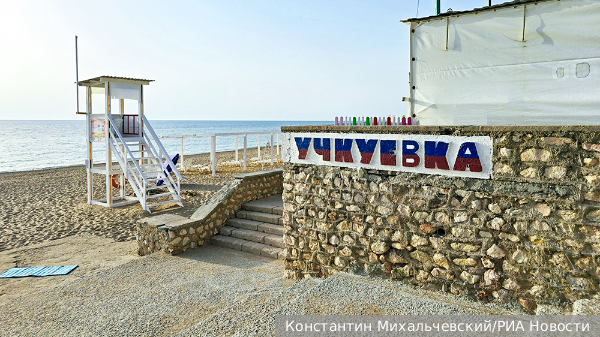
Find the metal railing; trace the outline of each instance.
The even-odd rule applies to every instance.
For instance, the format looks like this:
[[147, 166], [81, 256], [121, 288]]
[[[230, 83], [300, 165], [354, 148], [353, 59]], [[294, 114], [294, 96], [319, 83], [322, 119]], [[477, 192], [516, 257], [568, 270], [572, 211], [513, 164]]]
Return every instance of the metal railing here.
[[177, 195], [180, 196], [180, 183], [182, 178], [180, 173], [164, 148], [158, 137], [151, 126], [146, 117], [142, 115], [143, 123], [143, 128], [149, 132], [152, 139], [155, 140], [155, 143], [158, 148], [158, 152], [154, 147], [151, 142], [148, 142], [149, 147], [153, 152], [160, 162], [162, 168], [162, 163], [166, 162], [171, 168], [177, 179], [177, 182], [173, 181], [170, 174], [161, 174], [166, 175], [165, 180], [169, 179], [171, 183], [176, 189]]
[[[180, 155], [181, 163], [181, 168], [185, 171], [186, 169], [184, 163], [184, 138], [197, 138], [210, 137], [210, 155], [212, 176], [215, 176], [217, 164], [216, 155], [216, 137], [235, 136], [235, 161], [240, 163], [239, 156], [239, 136], [243, 136], [243, 169], [246, 170], [248, 161], [247, 154], [248, 147], [247, 146], [247, 141], [248, 135], [257, 135], [258, 139], [257, 146], [258, 154], [258, 158], [260, 161], [260, 154], [261, 150], [260, 137], [262, 135], [270, 135], [270, 155], [271, 165], [275, 164], [274, 163], [273, 148], [276, 147], [276, 154], [280, 155], [280, 131], [261, 131], [257, 132], [224, 133], [195, 134], [172, 136], [160, 136], [161, 139], [170, 138], [181, 139], [181, 151]], [[273, 147], [275, 139], [274, 140], [275, 134], [277, 137], [277, 145]]]
[[[120, 147], [113, 141], [117, 139], [123, 144], [125, 144], [123, 137], [117, 128], [114, 127], [115, 124], [110, 115], [107, 115], [110, 125], [108, 130], [110, 134], [109, 137], [110, 141], [109, 144], [112, 150], [117, 154], [117, 161], [122, 168], [126, 179], [134, 182], [134, 184], [130, 184], [136, 193], [136, 194], [141, 195], [144, 200], [142, 204], [143, 208], [146, 209], [145, 201], [146, 187], [148, 182], [141, 168], [135, 159], [135, 157], [127, 146]], [[133, 162], [133, 168], [129, 163], [130, 159]], [[141, 178], [142, 181], [138, 180]]]

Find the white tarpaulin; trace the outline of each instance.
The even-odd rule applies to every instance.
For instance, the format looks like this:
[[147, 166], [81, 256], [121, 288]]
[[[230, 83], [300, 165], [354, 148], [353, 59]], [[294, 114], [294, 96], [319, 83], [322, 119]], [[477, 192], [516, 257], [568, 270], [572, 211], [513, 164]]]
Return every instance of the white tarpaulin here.
[[411, 23], [412, 34], [411, 45], [411, 77], [413, 88], [411, 95], [412, 110], [421, 125], [542, 124], [600, 124], [600, 27], [600, 0], [565, 0], [523, 4], [446, 17], [435, 18]]

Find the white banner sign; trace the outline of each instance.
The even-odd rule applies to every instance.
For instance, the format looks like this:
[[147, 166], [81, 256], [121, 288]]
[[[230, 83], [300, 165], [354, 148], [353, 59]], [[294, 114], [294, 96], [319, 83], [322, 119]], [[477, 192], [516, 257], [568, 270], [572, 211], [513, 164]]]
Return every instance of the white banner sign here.
[[369, 169], [467, 177], [485, 179], [490, 179], [492, 168], [492, 139], [487, 136], [476, 136], [472, 137], [437, 135], [388, 134], [331, 133], [283, 133], [283, 157], [285, 162], [301, 164], [322, 165]]

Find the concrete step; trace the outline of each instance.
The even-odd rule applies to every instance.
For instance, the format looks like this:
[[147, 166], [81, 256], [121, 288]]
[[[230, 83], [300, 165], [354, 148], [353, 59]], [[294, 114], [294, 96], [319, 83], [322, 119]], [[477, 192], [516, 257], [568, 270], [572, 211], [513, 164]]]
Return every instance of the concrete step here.
[[279, 235], [268, 234], [263, 232], [237, 228], [228, 226], [225, 226], [220, 229], [220, 234], [222, 235], [263, 244], [269, 245], [275, 247], [281, 248], [285, 248], [283, 240], [283, 236]]
[[264, 232], [270, 234], [280, 235], [284, 235], [286, 230], [283, 226], [274, 224], [251, 220], [247, 219], [234, 218], [227, 221], [227, 225], [231, 227], [241, 228], [251, 230]]
[[269, 223], [283, 225], [283, 220], [281, 215], [277, 214], [265, 213], [252, 211], [242, 210], [237, 212], [237, 218], [244, 219], [252, 220]]
[[282, 215], [283, 213], [283, 204], [281, 195], [275, 195], [273, 196], [249, 202], [242, 205], [242, 209], [245, 210], [257, 212], [268, 213]]
[[284, 253], [282, 248], [276, 247], [261, 243], [225, 235], [217, 235], [212, 237], [211, 238], [211, 243], [225, 247], [237, 250], [248, 252], [254, 254], [273, 258], [283, 260], [284, 258]]

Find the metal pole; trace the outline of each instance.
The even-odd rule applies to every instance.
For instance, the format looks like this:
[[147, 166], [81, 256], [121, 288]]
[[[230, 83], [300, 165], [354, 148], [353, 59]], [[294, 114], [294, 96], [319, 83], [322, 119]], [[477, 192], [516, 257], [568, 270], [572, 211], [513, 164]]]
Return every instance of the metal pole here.
[[441, 3], [440, 3], [441, 1], [440, 0], [436, 0], [435, 8], [436, 14], [437, 15], [439, 15], [441, 11], [440, 6], [441, 8]]
[[213, 177], [216, 176], [216, 136], [212, 135], [214, 136], [211, 136], [211, 157], [212, 175]]
[[277, 133], [277, 155], [279, 155], [280, 148], [279, 141], [280, 133]]
[[247, 134], [244, 134], [244, 165], [243, 163], [244, 172], [247, 168]]
[[185, 172], [186, 170], [186, 168], [184, 164], [184, 138], [182, 135], [181, 140], [181, 167], [182, 167]]
[[270, 149], [271, 165], [273, 166], [274, 162], [273, 157], [273, 153], [274, 137], [273, 133], [270, 134], [271, 138]]
[[258, 159], [260, 162], [260, 151], [261, 147], [260, 142], [260, 134], [258, 134], [258, 148], [257, 146], [258, 152]]
[[76, 36], [75, 35], [75, 40], [76, 58], [76, 80], [75, 85], [76, 83], [77, 101], [77, 105], [76, 114], [79, 113], [79, 100], [78, 81], [78, 52], [77, 41], [78, 37]]
[[488, 6], [492, 6], [492, 1], [490, 0], [488, 0]]
[[236, 135], [235, 138], [235, 161], [238, 162], [238, 135]]

